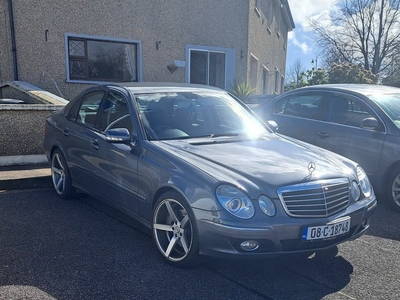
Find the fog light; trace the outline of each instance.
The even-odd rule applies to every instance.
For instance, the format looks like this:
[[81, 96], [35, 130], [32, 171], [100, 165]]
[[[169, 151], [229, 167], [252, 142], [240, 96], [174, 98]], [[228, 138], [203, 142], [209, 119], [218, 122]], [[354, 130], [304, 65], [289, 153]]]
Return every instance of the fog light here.
[[249, 240], [241, 243], [240, 246], [244, 251], [253, 251], [259, 248], [259, 243], [257, 241], [253, 240]]

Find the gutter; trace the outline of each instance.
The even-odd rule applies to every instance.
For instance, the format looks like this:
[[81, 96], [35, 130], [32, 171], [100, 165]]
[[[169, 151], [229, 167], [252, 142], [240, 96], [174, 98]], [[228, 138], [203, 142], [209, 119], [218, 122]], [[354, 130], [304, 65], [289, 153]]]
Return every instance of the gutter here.
[[8, 1], [9, 11], [10, 27], [12, 44], [13, 62], [14, 76], [14, 80], [16, 81], [20, 80], [18, 78], [18, 73], [17, 52], [15, 35], [14, 20], [13, 9], [12, 0], [10, 0]]

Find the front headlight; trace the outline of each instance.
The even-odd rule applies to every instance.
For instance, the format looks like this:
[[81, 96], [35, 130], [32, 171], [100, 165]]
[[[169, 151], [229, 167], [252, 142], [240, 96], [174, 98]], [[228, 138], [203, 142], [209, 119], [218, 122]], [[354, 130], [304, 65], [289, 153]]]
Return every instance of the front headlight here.
[[364, 170], [359, 166], [357, 168], [357, 174], [360, 188], [365, 197], [369, 198], [370, 197], [371, 197], [372, 192], [372, 188], [368, 178]]
[[216, 192], [216, 196], [221, 205], [230, 213], [235, 216], [242, 219], [247, 219], [251, 218], [254, 214], [254, 208], [253, 204], [249, 198], [242, 192], [238, 189], [232, 186], [222, 185], [217, 188]]

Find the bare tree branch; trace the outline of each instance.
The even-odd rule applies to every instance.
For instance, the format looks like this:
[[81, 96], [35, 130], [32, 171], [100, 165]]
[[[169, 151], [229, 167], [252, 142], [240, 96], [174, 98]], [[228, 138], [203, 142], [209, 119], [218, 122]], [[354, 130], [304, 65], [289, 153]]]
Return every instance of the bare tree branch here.
[[400, 61], [400, 0], [339, 0], [338, 3], [340, 10], [330, 15], [332, 24], [330, 27], [316, 21], [308, 19], [317, 37], [316, 42], [327, 64], [347, 62], [348, 63], [357, 64], [361, 63], [366, 70], [371, 70], [373, 74], [389, 73], [398, 68], [393, 65]]

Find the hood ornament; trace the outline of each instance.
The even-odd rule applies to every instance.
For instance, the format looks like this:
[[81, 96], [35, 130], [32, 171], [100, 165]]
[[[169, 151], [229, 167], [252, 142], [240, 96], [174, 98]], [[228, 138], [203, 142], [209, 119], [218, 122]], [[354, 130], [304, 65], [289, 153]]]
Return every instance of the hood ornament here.
[[315, 162], [311, 162], [308, 164], [308, 169], [310, 177], [316, 169], [316, 165]]

